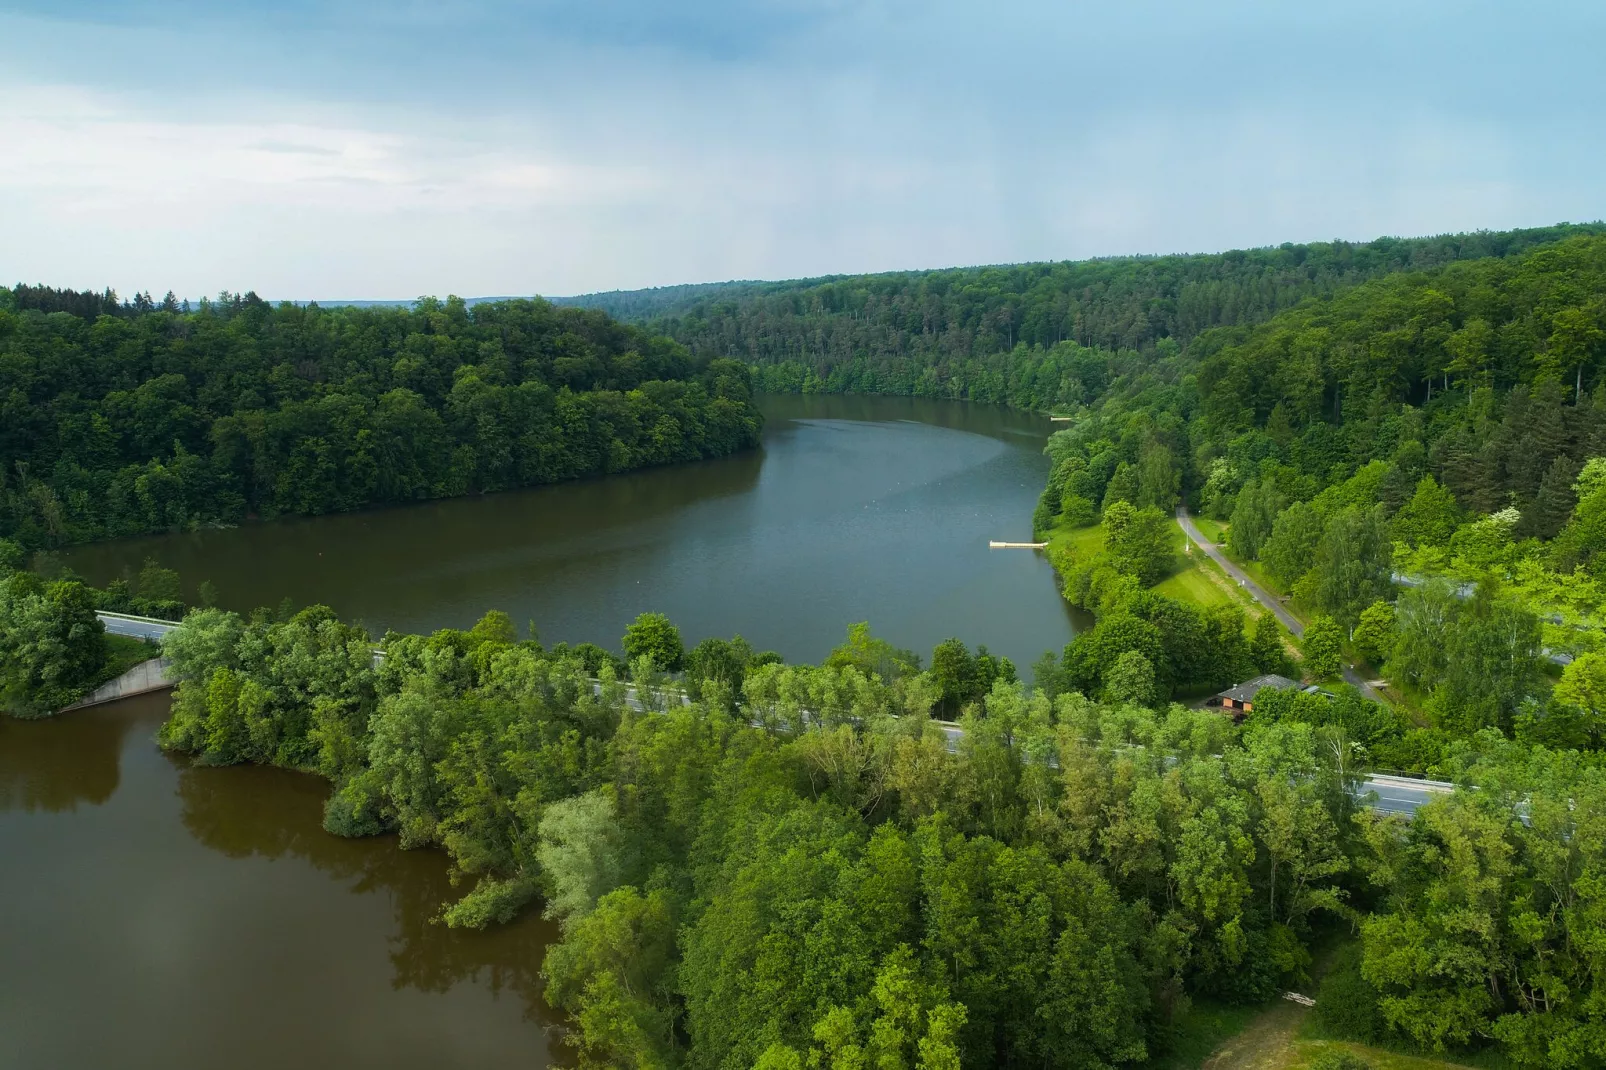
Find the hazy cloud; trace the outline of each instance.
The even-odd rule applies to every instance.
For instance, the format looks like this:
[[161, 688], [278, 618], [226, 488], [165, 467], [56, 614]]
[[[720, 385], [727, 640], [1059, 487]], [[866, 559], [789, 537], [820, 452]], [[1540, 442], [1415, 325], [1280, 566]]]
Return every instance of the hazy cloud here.
[[1606, 17], [1596, 5], [1291, 5], [1280, 3], [975, 4], [785, 0], [669, 5], [632, 0], [386, 4], [297, 0], [268, 7], [137, 0], [73, 5], [1, 4], [0, 33], [8, 42], [0, 120], [0, 277], [199, 293], [245, 288], [280, 297], [390, 297], [424, 293], [560, 293], [676, 282], [1227, 247], [1283, 241], [1535, 224], [1601, 216], [1603, 71], [1594, 54]]

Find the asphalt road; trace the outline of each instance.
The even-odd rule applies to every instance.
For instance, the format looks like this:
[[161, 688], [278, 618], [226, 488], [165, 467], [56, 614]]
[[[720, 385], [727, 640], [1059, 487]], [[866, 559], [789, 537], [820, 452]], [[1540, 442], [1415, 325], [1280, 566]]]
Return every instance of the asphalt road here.
[[[1363, 784], [1362, 792], [1375, 792], [1377, 797], [1371, 807], [1378, 813], [1412, 815], [1419, 806], [1454, 788], [1451, 784], [1380, 775], [1368, 778]], [[160, 639], [175, 628], [175, 624], [100, 612], [99, 617], [109, 633], [147, 639]], [[956, 749], [964, 731], [959, 726], [941, 722], [939, 726], [947, 738], [950, 748]], [[1189, 520], [1179, 511], [1179, 520], [1192, 538], [1209, 552]], [[639, 710], [642, 706], [633, 686], [628, 687], [626, 701]], [[1229, 565], [1215, 553], [1211, 555], [1225, 566]], [[681, 695], [681, 703], [689, 701]]]
[[160, 640], [178, 626], [170, 622], [163, 622], [150, 619], [133, 617], [118, 614], [96, 613], [105, 627], [107, 633], [149, 640]]
[[1453, 785], [1444, 782], [1430, 781], [1383, 775], [1368, 777], [1364, 783], [1364, 791], [1376, 792], [1376, 799], [1370, 805], [1374, 811], [1384, 814], [1399, 814], [1410, 816], [1421, 806], [1453, 791]]
[[[1235, 563], [1225, 556], [1216, 545], [1202, 535], [1186, 509], [1179, 505], [1176, 511], [1176, 519], [1189, 539], [1247, 591], [1260, 604], [1273, 613], [1296, 639], [1302, 638], [1305, 625], [1278, 600], [1257, 583]], [[1387, 702], [1351, 665], [1343, 664], [1340, 670], [1345, 681], [1358, 689], [1369, 699], [1380, 702]]]

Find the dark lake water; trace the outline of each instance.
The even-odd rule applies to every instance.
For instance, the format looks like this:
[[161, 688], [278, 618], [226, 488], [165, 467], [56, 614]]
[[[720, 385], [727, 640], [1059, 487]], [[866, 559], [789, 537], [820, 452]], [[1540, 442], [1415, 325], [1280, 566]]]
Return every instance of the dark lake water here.
[[[429, 920], [453, 894], [440, 853], [399, 851], [394, 838], [342, 841], [321, 832], [322, 781], [274, 769], [200, 769], [158, 752], [151, 739], [166, 711], [166, 697], [150, 696], [33, 724], [0, 719], [0, 851], [6, 881], [0, 930], [0, 1068], [378, 1066], [383, 1068], [539, 1067], [565, 1061], [556, 1019], [540, 999], [538, 970], [552, 928], [536, 914], [487, 934], [451, 932]], [[769, 398], [764, 450], [728, 460], [473, 499], [80, 548], [66, 562], [99, 583], [154, 557], [196, 583], [210, 578], [228, 606], [322, 602], [379, 630], [465, 626], [494, 606], [537, 625], [544, 639], [615, 643], [641, 610], [669, 612], [689, 638], [739, 633], [794, 660], [818, 660], [856, 619], [922, 654], [950, 634], [1010, 656], [1022, 665], [1069, 640], [1073, 622], [1044, 561], [1033, 551], [988, 551], [988, 538], [1027, 539], [1032, 506], [1046, 473], [1046, 420], [982, 406], [879, 398]]]
[[763, 449], [733, 458], [514, 492], [365, 512], [87, 546], [64, 555], [64, 562], [97, 584], [138, 569], [147, 556], [178, 570], [191, 586], [210, 579], [228, 608], [323, 603], [377, 631], [467, 627], [490, 608], [506, 610], [521, 629], [533, 621], [544, 641], [596, 642], [616, 650], [626, 625], [641, 611], [665, 611], [689, 641], [736, 633], [791, 660], [818, 662], [859, 619], [889, 641], [925, 655], [950, 635], [1012, 657], [1023, 672], [1045, 650], [1062, 648], [1073, 632], [1070, 607], [1056, 593], [1048, 563], [1034, 551], [987, 549], [988, 539], [1028, 540], [1032, 508], [1048, 472], [1042, 448], [1052, 425], [1044, 418], [987, 406], [896, 397], [767, 397]]

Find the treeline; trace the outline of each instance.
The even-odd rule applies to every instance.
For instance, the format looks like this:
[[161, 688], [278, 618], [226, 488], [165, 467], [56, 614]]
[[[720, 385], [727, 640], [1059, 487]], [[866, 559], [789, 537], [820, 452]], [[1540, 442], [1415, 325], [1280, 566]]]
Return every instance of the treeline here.
[[[1134, 1065], [1164, 1051], [1194, 996], [1257, 1001], [1304, 976], [1313, 924], [1341, 912], [1362, 886], [1353, 770], [1310, 724], [1268, 724], [1244, 733], [1220, 716], [1028, 692], [1000, 671], [983, 693], [972, 653], [957, 745], [928, 716], [949, 698], [942, 669], [919, 672], [911, 659], [857, 628], [822, 667], [783, 665], [733, 639], [684, 650], [669, 622], [647, 615], [626, 634], [634, 703], [609, 658], [570, 651], [518, 640], [506, 615], [490, 614], [470, 631], [387, 637], [376, 661], [367, 635], [314, 608], [287, 620], [194, 612], [165, 645], [181, 681], [162, 742], [208, 762], [260, 761], [317, 771], [334, 781], [325, 826], [345, 836], [397, 830], [405, 846], [440, 846], [473, 889], [444, 912], [449, 924], [477, 926], [505, 920], [537, 896], [563, 932], [544, 963], [548, 999], [572, 1014], [584, 1066], [1026, 1065]], [[684, 676], [672, 687], [663, 663], [679, 661]]]
[[[1181, 347], [1210, 327], [1253, 325], [1311, 298], [1329, 296], [1370, 278], [1486, 257], [1506, 257], [1578, 233], [1599, 233], [1600, 226], [1560, 226], [1540, 229], [1355, 243], [1331, 242], [1192, 256], [1136, 257], [760, 283], [743, 283], [592, 295], [572, 300], [653, 326], [704, 355], [736, 358], [775, 371], [763, 373], [765, 388], [892, 393], [1010, 402], [999, 390], [999, 380], [1034, 375], [1026, 369], [1063, 341], [1107, 351], [1153, 351], [1165, 340]], [[1048, 397], [1037, 404], [1073, 404], [1081, 397]]]
[[675, 342], [610, 320], [601, 313], [520, 300], [478, 304], [422, 299], [409, 309], [271, 306], [252, 295], [227, 295], [189, 311], [171, 301], [111, 307], [116, 297], [22, 287], [0, 291], [0, 534], [33, 548], [101, 538], [496, 490], [726, 454], [756, 445], [762, 421], [750, 400], [750, 372], [738, 361], [697, 359]]

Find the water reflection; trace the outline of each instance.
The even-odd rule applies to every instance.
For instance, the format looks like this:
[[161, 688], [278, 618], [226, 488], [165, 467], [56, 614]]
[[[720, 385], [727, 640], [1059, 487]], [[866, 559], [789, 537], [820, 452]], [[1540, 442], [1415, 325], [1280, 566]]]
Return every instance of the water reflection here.
[[402, 851], [394, 835], [352, 841], [327, 834], [319, 825], [327, 784], [314, 776], [256, 767], [204, 768], [175, 757], [183, 825], [199, 843], [230, 858], [301, 859], [345, 885], [352, 894], [377, 893], [389, 900], [395, 932], [388, 938], [393, 987], [441, 993], [465, 982], [485, 983], [493, 993], [511, 992], [522, 1002], [526, 1018], [554, 1028], [560, 1020], [544, 1001], [539, 973], [547, 944], [556, 938], [556, 928], [534, 910], [512, 924], [485, 932], [454, 931], [435, 921], [443, 904], [465, 890], [451, 887], [443, 855], [430, 851]]
[[0, 812], [12, 810], [54, 812], [74, 811], [81, 804], [99, 806], [111, 798], [120, 783], [119, 756], [133, 721], [121, 711], [95, 707], [55, 721], [20, 721], [0, 715]]

